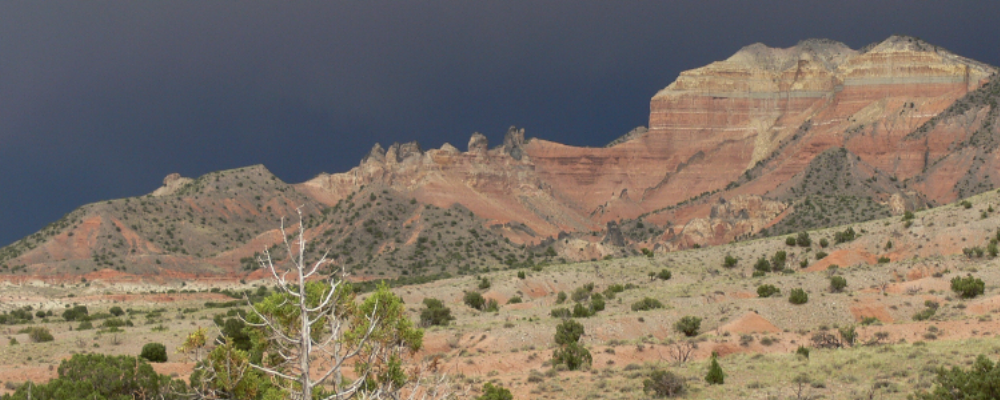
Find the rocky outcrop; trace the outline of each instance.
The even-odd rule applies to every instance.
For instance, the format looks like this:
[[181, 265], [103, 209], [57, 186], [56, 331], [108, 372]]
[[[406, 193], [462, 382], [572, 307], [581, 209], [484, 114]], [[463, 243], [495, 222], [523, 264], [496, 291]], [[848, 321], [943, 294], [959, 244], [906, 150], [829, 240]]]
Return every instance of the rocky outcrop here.
[[522, 148], [525, 142], [524, 129], [518, 129], [512, 126], [508, 130], [504, 138], [503, 151], [515, 160], [522, 161], [523, 156], [524, 154]]
[[604, 237], [601, 244], [621, 247], [626, 245], [627, 243], [623, 234], [617, 222], [613, 221], [609, 221], [607, 224]]
[[781, 214], [786, 210], [787, 205], [782, 202], [765, 199], [759, 196], [741, 195], [727, 200], [720, 197], [717, 204], [713, 205], [709, 216], [705, 218], [695, 218], [689, 221], [681, 230], [678, 237], [673, 240], [681, 247], [685, 247], [695, 244], [709, 244], [714, 245], [728, 243], [736, 239], [743, 238], [755, 233], [768, 226]]
[[190, 178], [183, 177], [178, 173], [173, 173], [166, 176], [163, 181], [163, 186], [162, 186], [151, 193], [152, 196], [157, 197], [172, 195], [185, 186], [194, 180]]
[[478, 132], [474, 132], [471, 137], [468, 144], [468, 152], [476, 154], [485, 154], [488, 150], [488, 140], [486, 136]]
[[524, 229], [506, 229], [508, 237], [519, 242], [535, 242], [563, 231], [600, 230], [601, 225], [584, 215], [582, 210], [575, 208], [573, 202], [552, 191], [550, 185], [538, 176], [525, 149], [535, 141], [526, 141], [524, 130], [512, 127], [505, 135], [503, 146], [488, 150], [486, 136], [475, 132], [469, 140], [468, 152], [459, 152], [451, 146], [423, 151], [415, 144], [390, 146], [383, 161], [376, 157], [368, 157], [357, 167], [348, 172], [339, 174], [323, 174], [297, 187], [324, 203], [332, 205], [362, 185], [380, 184], [422, 201], [444, 208], [460, 204], [495, 225], [513, 222], [523, 225]]

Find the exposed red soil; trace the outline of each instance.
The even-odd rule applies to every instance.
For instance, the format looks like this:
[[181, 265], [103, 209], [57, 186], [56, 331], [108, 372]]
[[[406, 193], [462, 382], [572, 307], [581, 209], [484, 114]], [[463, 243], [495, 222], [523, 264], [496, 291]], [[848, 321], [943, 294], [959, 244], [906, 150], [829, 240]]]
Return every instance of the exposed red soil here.
[[893, 323], [893, 319], [884, 305], [876, 304], [868, 304], [864, 305], [850, 306], [850, 312], [856, 321], [861, 321], [865, 318], [875, 318], [884, 323]]
[[740, 317], [719, 327], [717, 331], [742, 334], [751, 333], [774, 333], [782, 331], [779, 328], [766, 319], [755, 312], [749, 312]]

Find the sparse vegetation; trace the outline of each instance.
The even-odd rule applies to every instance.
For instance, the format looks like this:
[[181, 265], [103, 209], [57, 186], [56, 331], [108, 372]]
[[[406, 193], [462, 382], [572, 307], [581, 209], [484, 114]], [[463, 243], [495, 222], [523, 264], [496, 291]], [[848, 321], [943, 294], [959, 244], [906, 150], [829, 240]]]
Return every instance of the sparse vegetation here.
[[425, 298], [423, 301], [425, 308], [421, 311], [420, 320], [422, 326], [447, 326], [451, 321], [455, 319], [451, 314], [451, 310], [443, 304], [440, 300], [432, 298]]
[[830, 288], [831, 292], [839, 293], [843, 291], [847, 286], [847, 282], [845, 277], [839, 276], [830, 276]]
[[663, 304], [658, 300], [648, 297], [633, 303], [631, 307], [632, 311], [643, 311], [655, 309], [663, 308]]
[[709, 370], [705, 377], [706, 382], [711, 385], [722, 385], [724, 382], [724, 377], [725, 375], [719, 364], [717, 359], [717, 355], [713, 352], [711, 357]]
[[42, 327], [29, 327], [22, 330], [23, 333], [27, 333], [32, 342], [36, 343], [49, 342], [53, 341], [54, 339], [48, 328]]
[[143, 346], [140, 356], [141, 358], [150, 362], [159, 363], [167, 362], [167, 358], [166, 347], [160, 343], [148, 343]]
[[699, 332], [702, 320], [702, 319], [697, 317], [691, 316], [684, 316], [674, 324], [674, 327], [677, 332], [682, 333], [686, 336], [690, 337], [697, 336]]
[[483, 386], [482, 390], [483, 394], [480, 396], [476, 397], [476, 400], [513, 400], [513, 394], [507, 389], [501, 386], [495, 386], [490, 382], [486, 382]]
[[780, 295], [780, 289], [770, 284], [766, 284], [758, 286], [757, 291], [758, 297], [765, 298], [777, 295]]
[[980, 279], [969, 275], [965, 277], [954, 277], [951, 281], [951, 289], [962, 297], [967, 299], [975, 297], [984, 293], [985, 289], [985, 283]]
[[791, 290], [789, 298], [789, 302], [792, 304], [800, 305], [808, 302], [808, 296], [806, 292], [801, 288], [797, 288]]
[[559, 347], [553, 353], [552, 363], [555, 365], [564, 365], [570, 370], [576, 370], [589, 365], [592, 363], [592, 357], [589, 351], [578, 342], [580, 338], [584, 333], [584, 326], [571, 319], [563, 322], [556, 327], [555, 342]]
[[648, 394], [654, 397], [678, 397], [685, 394], [686, 390], [683, 378], [678, 376], [671, 372], [657, 369], [652, 371], [649, 377], [643, 381], [643, 391]]

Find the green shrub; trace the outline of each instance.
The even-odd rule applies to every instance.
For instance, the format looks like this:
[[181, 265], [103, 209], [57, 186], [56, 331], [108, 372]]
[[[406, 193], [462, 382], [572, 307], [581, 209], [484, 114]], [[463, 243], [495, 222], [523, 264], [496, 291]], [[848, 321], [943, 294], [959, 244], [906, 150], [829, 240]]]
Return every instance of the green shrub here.
[[557, 293], [556, 304], [561, 304], [565, 302], [567, 298], [567, 295], [563, 292], [561, 291]]
[[709, 370], [705, 377], [706, 382], [712, 385], [720, 385], [724, 383], [724, 374], [717, 360], [717, 357], [715, 353], [713, 353]]
[[110, 308], [109, 313], [116, 317], [122, 316], [125, 312], [124, 311], [121, 307], [117, 306], [114, 306]]
[[655, 276], [661, 280], [667, 280], [671, 279], [672, 275], [670, 271], [667, 269], [663, 269]]
[[793, 304], [799, 305], [804, 304], [808, 302], [808, 296], [806, 292], [801, 288], [797, 288], [791, 290], [789, 298], [789, 302]]
[[808, 359], [810, 355], [810, 353], [809, 349], [805, 347], [800, 345], [797, 349], [796, 352], [797, 355], [801, 355]]
[[702, 319], [697, 317], [691, 316], [686, 316], [675, 322], [674, 327], [676, 331], [682, 333], [686, 336], [691, 337], [696, 336], [699, 332]]
[[588, 290], [586, 286], [581, 286], [583, 287], [579, 287], [572, 292], [571, 299], [575, 302], [579, 303], [585, 301], [590, 297], [592, 289]]
[[653, 370], [648, 379], [643, 380], [643, 392], [654, 397], [675, 397], [683, 395], [686, 390], [684, 382], [684, 378], [680, 377], [669, 371], [657, 370]]
[[499, 310], [499, 303], [494, 299], [488, 299], [485, 304], [484, 309], [483, 311], [488, 312], [498, 312]]
[[84, 318], [84, 317], [88, 316], [88, 311], [86, 306], [79, 305], [65, 310], [62, 315], [63, 318], [68, 321], [72, 321]]
[[757, 277], [762, 277], [766, 276], [766, 272], [758, 270], [756, 270], [752, 272], [752, 277], [756, 278]]
[[757, 289], [758, 297], [765, 298], [780, 294], [780, 289], [770, 284], [766, 284], [758, 287]]
[[483, 277], [480, 281], [477, 287], [481, 290], [489, 289], [491, 286], [491, 282], [485, 277]]
[[880, 264], [885, 264], [891, 262], [890, 258], [883, 256], [882, 256], [878, 258], [877, 263]]
[[87, 330], [92, 329], [94, 328], [91, 321], [87, 320], [83, 321], [78, 325], [76, 329], [79, 330]]
[[849, 345], [853, 346], [858, 338], [858, 333], [853, 325], [847, 325], [849, 326], [840, 327], [838, 330], [840, 334], [842, 343], [845, 345]]
[[791, 246], [795, 246], [796, 244], [796, 238], [792, 236], [790, 236], [786, 238], [786, 245]]
[[[246, 323], [240, 318], [229, 318], [221, 324], [222, 341], [226, 343], [232, 343], [233, 347], [242, 351], [250, 351], [252, 347], [251, 337], [246, 330]], [[162, 324], [153, 328], [154, 331], [158, 329], [166, 330]]]
[[810, 237], [808, 233], [806, 232], [803, 232], [799, 233], [796, 239], [796, 244], [801, 247], [810, 247], [812, 242]]
[[786, 263], [787, 257], [787, 253], [784, 251], [777, 251], [774, 255], [771, 260], [771, 270], [774, 272], [781, 272], [784, 268]]
[[557, 325], [554, 340], [557, 345], [563, 345], [578, 342], [580, 338], [585, 332], [583, 325], [576, 321], [571, 319], [569, 319]]
[[495, 386], [490, 382], [486, 382], [483, 386], [483, 395], [476, 397], [476, 400], [513, 400], [513, 396], [511, 392], [507, 389], [501, 386]]
[[565, 365], [571, 371], [580, 369], [584, 366], [588, 366], [592, 364], [592, 357], [589, 351], [577, 342], [573, 342], [556, 349], [553, 353], [552, 365]]
[[32, 342], [38, 343], [45, 342], [49, 342], [54, 340], [53, 336], [47, 328], [43, 327], [31, 327], [27, 329], [27, 333]]
[[426, 326], [447, 326], [451, 321], [455, 319], [451, 314], [451, 310], [443, 304], [443, 302], [434, 298], [425, 298], [423, 301], [425, 308], [421, 311], [420, 318], [421, 325]]
[[133, 326], [131, 321], [127, 320], [123, 320], [119, 318], [110, 318], [104, 320], [101, 325], [102, 327], [107, 328], [118, 328], [128, 326]]
[[[57, 369], [58, 377], [42, 384], [23, 385], [8, 395], [12, 399], [65, 399], [69, 400], [86, 399], [171, 399], [182, 398], [176, 394], [185, 391], [183, 382], [171, 380], [168, 376], [157, 374], [147, 362], [130, 356], [111, 356], [100, 354], [75, 354], [69, 359], [62, 361]], [[31, 397], [27, 396], [30, 389]]]
[[590, 308], [585, 306], [580, 303], [576, 303], [573, 308], [572, 314], [574, 318], [586, 318], [592, 316], [593, 314]]
[[736, 266], [738, 262], [738, 259], [730, 255], [726, 255], [724, 261], [724, 267], [728, 268], [732, 268]]
[[819, 242], [820, 246], [823, 248], [824, 248], [828, 247], [829, 243], [829, 242], [826, 238], [822, 238]]
[[605, 297], [612, 300], [615, 296], [615, 294], [623, 292], [627, 288], [621, 284], [610, 284], [603, 292]]
[[847, 282], [845, 278], [841, 276], [831, 276], [830, 279], [830, 290], [833, 292], [841, 292], [847, 286]]
[[513, 296], [515, 297], [511, 297], [507, 302], [507, 304], [518, 304], [523, 302], [522, 298], [518, 296]]
[[663, 304], [659, 301], [649, 297], [648, 297], [636, 302], [631, 305], [631, 309], [634, 311], [642, 311], [663, 308]]
[[591, 309], [594, 313], [605, 310], [605, 301], [604, 296], [599, 293], [595, 293], [591, 298]]
[[934, 387], [931, 392], [917, 392], [915, 398], [921, 400], [985, 399], [995, 399], [1000, 391], [1000, 369], [984, 355], [979, 355], [967, 371], [956, 365], [949, 370], [942, 367], [938, 369]]
[[151, 342], [143, 346], [139, 357], [150, 362], [161, 363], [167, 361], [166, 347], [162, 343]]
[[553, 354], [553, 365], [563, 364], [570, 370], [574, 370], [578, 369], [584, 365], [590, 365], [592, 361], [592, 357], [588, 350], [578, 343], [580, 338], [584, 333], [584, 327], [579, 323], [572, 319], [561, 322], [556, 328], [556, 333], [554, 339], [555, 343], [560, 346]]
[[551, 310], [550, 315], [555, 318], [568, 319], [572, 317], [572, 312], [567, 308], [555, 308]]
[[485, 299], [480, 293], [476, 292], [466, 292], [464, 296], [463, 303], [472, 308], [478, 310], [482, 310], [486, 303]]
[[960, 204], [964, 209], [968, 209], [972, 208], [972, 203], [967, 200], [963, 200]]
[[984, 293], [985, 284], [981, 279], [973, 277], [970, 275], [964, 278], [954, 277], [951, 281], [951, 289], [963, 298], [973, 298]]
[[824, 258], [828, 255], [827, 253], [822, 251], [819, 251], [815, 253], [815, 256], [817, 260], [820, 260]]
[[929, 319], [935, 315], [936, 311], [939, 307], [938, 303], [930, 300], [926, 300], [924, 304], [926, 308], [913, 316], [913, 320], [918, 321], [923, 321]]
[[915, 215], [910, 211], [908, 210], [904, 212], [903, 221], [907, 221], [911, 220], [915, 218]]
[[852, 241], [856, 238], [856, 233], [853, 229], [853, 227], [848, 227], [845, 231], [841, 232], [835, 232], [834, 239], [836, 244], [844, 243]]
[[517, 273], [517, 277], [520, 279], [526, 279], [526, 275], [524, 271], [520, 271]]
[[762, 257], [758, 259], [754, 266], [754, 270], [766, 273], [771, 271], [771, 263], [767, 259]]

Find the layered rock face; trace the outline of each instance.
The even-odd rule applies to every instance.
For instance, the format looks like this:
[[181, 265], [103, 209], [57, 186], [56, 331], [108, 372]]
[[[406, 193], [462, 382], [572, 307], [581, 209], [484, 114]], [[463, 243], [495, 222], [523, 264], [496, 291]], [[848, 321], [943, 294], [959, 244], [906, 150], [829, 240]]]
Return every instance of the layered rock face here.
[[870, 164], [904, 180], [924, 170], [925, 153], [944, 154], [956, 139], [948, 132], [921, 141], [903, 140], [905, 136], [966, 94], [982, 85], [996, 71], [987, 65], [963, 58], [909, 37], [894, 37], [858, 52], [839, 43], [825, 40], [809, 40], [787, 49], [776, 49], [757, 44], [746, 47], [728, 59], [682, 73], [675, 82], [652, 97], [648, 132], [607, 149], [579, 149], [566, 146], [534, 146], [529, 151], [543, 177], [560, 190], [582, 200], [582, 207], [593, 209], [612, 199], [616, 193], [626, 189], [641, 206], [630, 203], [600, 209], [606, 219], [629, 217], [672, 205], [700, 194], [724, 188], [753, 166], [770, 158], [781, 158], [769, 170], [770, 177], [739, 192], [762, 195], [803, 170], [813, 157], [831, 147], [845, 146]]
[[[383, 154], [378, 146], [362, 165], [345, 174], [325, 175], [299, 186], [329, 204], [362, 184], [378, 182], [442, 207], [458, 202], [477, 214], [499, 222], [520, 221], [542, 237], [565, 231], [601, 230], [607, 222], [644, 216], [654, 223], [684, 225], [696, 219], [711, 220], [712, 202], [739, 196], [788, 197], [772, 191], [804, 171], [814, 157], [833, 147], [844, 147], [880, 175], [906, 180], [927, 172], [930, 163], [949, 154], [966, 136], [950, 123], [919, 136], [910, 134], [970, 92], [984, 85], [996, 71], [993, 67], [964, 58], [911, 37], [896, 36], [857, 51], [830, 40], [807, 40], [784, 50], [757, 44], [747, 46], [728, 59], [685, 72], [651, 99], [649, 129], [637, 129], [604, 148], [581, 148], [538, 139], [524, 140], [523, 131], [509, 131], [502, 146], [488, 150], [485, 136], [473, 135], [466, 153], [450, 147], [424, 152], [407, 145], [395, 145]], [[946, 201], [955, 197], [956, 188], [924, 185], [931, 201]], [[951, 185], [967, 175], [968, 165], [950, 162], [951, 170], [939, 166], [936, 173], [953, 175]], [[728, 229], [732, 234], [710, 234], [714, 243], [745, 235], [744, 229]], [[762, 220], [740, 226], [762, 226]], [[702, 202], [687, 202], [697, 196]]]

